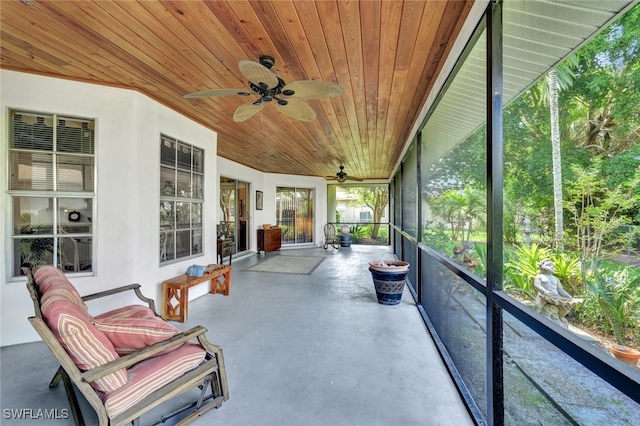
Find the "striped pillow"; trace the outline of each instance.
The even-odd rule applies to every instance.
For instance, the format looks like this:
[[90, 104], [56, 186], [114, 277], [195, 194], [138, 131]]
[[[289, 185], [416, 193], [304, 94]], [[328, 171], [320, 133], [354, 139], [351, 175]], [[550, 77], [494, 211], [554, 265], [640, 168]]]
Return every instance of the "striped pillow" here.
[[[44, 320], [70, 357], [80, 370], [86, 371], [97, 367], [120, 357], [107, 337], [92, 324], [90, 314], [83, 308], [68, 300], [67, 296], [56, 290], [51, 290], [42, 296], [41, 303]], [[123, 368], [91, 383], [94, 388], [103, 392], [111, 392], [126, 384], [128, 380], [126, 370]]]
[[130, 305], [119, 308], [94, 316], [94, 319], [99, 320], [103, 318], [110, 318], [114, 319], [119, 318], [152, 318], [157, 317], [156, 313], [151, 309], [147, 306], [141, 305]]
[[152, 358], [141, 362], [128, 369], [129, 380], [127, 384], [113, 392], [100, 395], [108, 414], [112, 418], [130, 407], [158, 389], [199, 365], [206, 355], [206, 351], [198, 344], [188, 343], [178, 349], [159, 357]]
[[94, 318], [94, 324], [97, 329], [103, 332], [105, 336], [109, 339], [116, 351], [120, 354], [130, 353], [155, 343], [163, 341], [181, 332], [178, 328], [158, 317], [154, 316], [149, 318], [108, 317]]
[[62, 271], [50, 265], [44, 265], [39, 267], [38, 267], [34, 275], [35, 281], [41, 294], [45, 294], [53, 289], [64, 289], [68, 294], [69, 299], [87, 311], [88, 309], [81, 297], [73, 285], [68, 280]]

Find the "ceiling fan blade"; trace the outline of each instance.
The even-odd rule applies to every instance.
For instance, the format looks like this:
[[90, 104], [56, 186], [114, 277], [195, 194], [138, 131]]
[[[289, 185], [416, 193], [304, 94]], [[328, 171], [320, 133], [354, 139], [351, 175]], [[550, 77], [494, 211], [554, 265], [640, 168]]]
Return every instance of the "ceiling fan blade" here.
[[348, 176], [347, 175], [346, 180], [359, 181], [363, 181], [363, 179], [361, 178]]
[[270, 88], [276, 87], [279, 83], [277, 75], [261, 64], [257, 62], [248, 60], [239, 60], [239, 69], [246, 79], [258, 86], [259, 86], [259, 83], [264, 83]]
[[286, 97], [288, 98], [319, 99], [343, 95], [345, 90], [340, 86], [333, 83], [320, 81], [308, 80], [301, 80], [299, 81], [295, 81], [287, 84], [283, 87], [282, 92], [285, 96], [289, 89], [295, 93]]
[[185, 98], [192, 98], [211, 97], [234, 96], [247, 96], [251, 94], [243, 89], [213, 89], [199, 92], [190, 93], [183, 96]]
[[241, 122], [245, 121], [253, 116], [264, 108], [264, 102], [258, 102], [256, 103], [246, 103], [239, 106], [235, 111], [232, 119], [236, 122]]
[[275, 104], [278, 109], [283, 113], [289, 116], [298, 120], [308, 122], [312, 121], [316, 119], [316, 114], [314, 110], [305, 102], [300, 100], [294, 99], [287, 99], [287, 104], [285, 105], [278, 103]]

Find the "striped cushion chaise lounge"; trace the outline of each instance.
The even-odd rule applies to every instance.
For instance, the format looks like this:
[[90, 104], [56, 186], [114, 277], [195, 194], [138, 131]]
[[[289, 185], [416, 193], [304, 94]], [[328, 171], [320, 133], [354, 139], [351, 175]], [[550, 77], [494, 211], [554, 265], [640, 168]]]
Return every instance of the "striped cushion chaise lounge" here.
[[[185, 425], [229, 398], [222, 349], [208, 342], [204, 334], [207, 330], [200, 325], [183, 332], [156, 315], [154, 301], [142, 295], [138, 283], [82, 297], [59, 269], [46, 265], [33, 270], [22, 268], [28, 278], [27, 286], [34, 303], [35, 315], [28, 319], [61, 365], [49, 386], [55, 387], [62, 378], [76, 424], [85, 424], [73, 386], [81, 392], [96, 412], [101, 426], [126, 424], [132, 422], [138, 424], [141, 415], [180, 394], [193, 390], [195, 401], [172, 412], [184, 416], [179, 421]], [[147, 305], [130, 305], [95, 316], [90, 314], [84, 302], [132, 290]]]

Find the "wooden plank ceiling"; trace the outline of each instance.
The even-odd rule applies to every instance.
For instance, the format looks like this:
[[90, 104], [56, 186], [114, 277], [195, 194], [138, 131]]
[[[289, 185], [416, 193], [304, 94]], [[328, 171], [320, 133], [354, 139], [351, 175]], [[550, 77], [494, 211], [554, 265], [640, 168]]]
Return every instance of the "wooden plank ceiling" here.
[[[290, 0], [238, 1], [73, 1], [3, 0], [0, 5], [0, 26], [1, 68], [137, 90], [218, 133], [218, 155], [264, 172], [317, 176], [335, 175], [341, 163], [349, 175], [371, 179], [389, 179], [407, 141], [414, 122], [472, 4], [472, 0], [446, 1], [296, 1]], [[229, 88], [247, 89], [247, 83], [238, 69], [238, 61], [244, 59], [257, 61], [261, 55], [271, 55], [277, 60], [272, 70], [286, 82], [301, 80], [318, 80], [336, 83], [345, 89], [344, 95], [335, 98], [307, 101], [319, 117], [311, 122], [301, 122], [282, 114], [271, 104], [245, 122], [237, 123], [232, 120], [234, 109], [254, 98], [228, 97], [185, 99], [183, 94], [210, 89]]]

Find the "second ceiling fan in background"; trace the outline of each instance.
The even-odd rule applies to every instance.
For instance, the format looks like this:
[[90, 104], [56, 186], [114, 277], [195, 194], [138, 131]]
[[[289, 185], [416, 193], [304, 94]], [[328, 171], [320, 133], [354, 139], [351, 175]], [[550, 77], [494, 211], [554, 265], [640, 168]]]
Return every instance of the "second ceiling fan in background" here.
[[311, 80], [299, 80], [287, 84], [277, 75], [270, 70], [276, 62], [272, 56], [261, 56], [258, 62], [247, 60], [239, 60], [240, 73], [248, 80], [250, 91], [242, 89], [213, 89], [184, 95], [185, 98], [219, 97], [226, 96], [242, 96], [259, 95], [258, 100], [240, 105], [233, 114], [233, 121], [242, 122], [250, 118], [263, 109], [266, 103], [273, 102], [279, 111], [295, 119], [308, 122], [316, 119], [316, 113], [305, 101], [305, 99], [318, 99], [339, 96], [345, 92], [341, 86], [333, 83]]
[[363, 179], [361, 178], [350, 176], [345, 172], [344, 171], [344, 166], [340, 164], [339, 169], [340, 169], [338, 173], [337, 172], [335, 176], [326, 176], [327, 181], [328, 180], [335, 180], [339, 182], [339, 183], [343, 183], [347, 180], [358, 181], [363, 181]]

